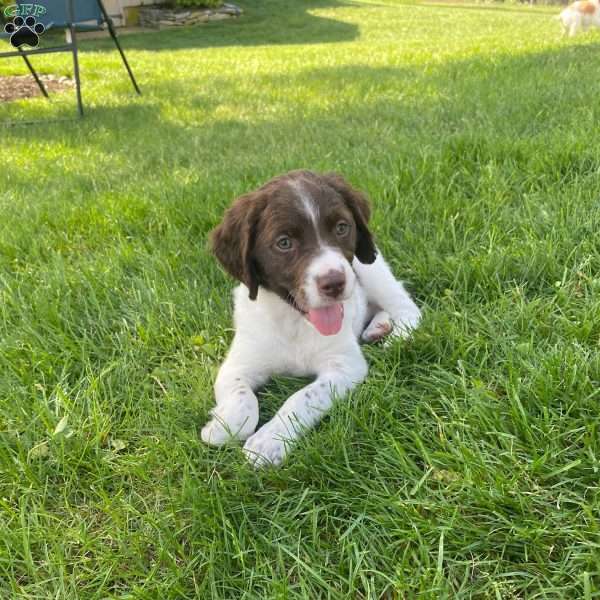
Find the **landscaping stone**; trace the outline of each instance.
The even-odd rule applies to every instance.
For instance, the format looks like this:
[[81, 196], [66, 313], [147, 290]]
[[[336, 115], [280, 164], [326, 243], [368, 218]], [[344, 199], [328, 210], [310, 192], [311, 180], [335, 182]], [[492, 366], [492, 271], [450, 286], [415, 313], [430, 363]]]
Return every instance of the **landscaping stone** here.
[[211, 21], [223, 20], [240, 16], [243, 12], [241, 8], [233, 4], [226, 3], [219, 7], [212, 9], [207, 8], [203, 9], [175, 9], [156, 6], [142, 6], [139, 10], [139, 23], [141, 27], [148, 27], [160, 29], [170, 27], [191, 26]]

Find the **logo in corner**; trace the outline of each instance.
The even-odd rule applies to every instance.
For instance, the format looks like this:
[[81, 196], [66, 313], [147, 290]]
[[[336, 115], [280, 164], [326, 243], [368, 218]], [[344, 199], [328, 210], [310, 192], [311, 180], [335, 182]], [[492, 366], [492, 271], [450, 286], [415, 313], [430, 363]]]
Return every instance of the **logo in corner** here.
[[4, 10], [4, 16], [13, 18], [12, 22], [5, 23], [4, 32], [10, 35], [10, 42], [12, 46], [19, 49], [23, 46], [37, 47], [39, 43], [39, 36], [45, 32], [46, 28], [44, 24], [37, 21], [37, 17], [46, 14], [46, 7], [35, 4], [8, 5]]

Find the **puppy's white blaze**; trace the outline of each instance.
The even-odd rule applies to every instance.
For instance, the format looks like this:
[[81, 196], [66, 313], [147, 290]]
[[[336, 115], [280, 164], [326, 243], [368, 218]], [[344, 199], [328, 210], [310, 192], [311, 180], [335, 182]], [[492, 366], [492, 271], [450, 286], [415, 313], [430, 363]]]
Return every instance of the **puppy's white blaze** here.
[[300, 180], [294, 180], [288, 183], [297, 194], [302, 209], [307, 215], [312, 223], [318, 240], [320, 240], [318, 224], [319, 218], [319, 210], [317, 205], [306, 191]]
[[305, 274], [304, 293], [309, 308], [318, 308], [331, 303], [330, 299], [324, 299], [318, 289], [317, 278], [328, 274], [331, 270], [344, 272], [346, 283], [344, 291], [338, 301], [342, 301], [350, 297], [354, 288], [355, 280], [355, 275], [350, 264], [339, 250], [326, 246], [321, 246], [319, 254], [310, 262]]

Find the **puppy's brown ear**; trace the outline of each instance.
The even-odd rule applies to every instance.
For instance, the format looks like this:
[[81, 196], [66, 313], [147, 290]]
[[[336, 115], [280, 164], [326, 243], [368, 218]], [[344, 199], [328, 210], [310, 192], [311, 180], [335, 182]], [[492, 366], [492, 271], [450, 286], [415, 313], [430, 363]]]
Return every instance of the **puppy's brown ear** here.
[[372, 235], [368, 227], [368, 223], [370, 216], [370, 209], [369, 202], [365, 194], [349, 185], [344, 178], [335, 173], [328, 173], [322, 176], [326, 183], [337, 191], [342, 197], [353, 215], [357, 228], [357, 239], [355, 251], [356, 258], [363, 264], [370, 264], [374, 262], [377, 256], [377, 252]]
[[256, 300], [259, 282], [256, 267], [253, 258], [253, 252], [258, 222], [265, 203], [264, 198], [254, 192], [239, 197], [226, 212], [220, 225], [211, 232], [211, 243], [213, 252], [220, 263], [228, 273], [248, 287], [250, 300]]

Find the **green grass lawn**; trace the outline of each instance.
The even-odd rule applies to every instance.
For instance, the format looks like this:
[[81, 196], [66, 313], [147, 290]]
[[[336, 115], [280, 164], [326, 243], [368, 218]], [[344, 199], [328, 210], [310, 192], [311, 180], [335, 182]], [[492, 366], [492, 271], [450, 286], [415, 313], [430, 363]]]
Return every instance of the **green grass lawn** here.
[[[85, 42], [81, 59], [86, 119], [0, 129], [0, 598], [194, 598], [211, 599], [590, 598], [600, 596], [600, 430], [598, 418], [600, 367], [600, 32], [564, 41], [553, 8], [404, 4], [396, 1], [240, 0], [246, 14], [239, 21], [214, 23], [195, 29], [122, 37], [144, 94], [136, 98], [108, 40]], [[207, 251], [207, 234], [232, 199], [276, 174], [299, 167], [338, 171], [371, 195], [378, 244], [424, 308], [425, 320], [411, 341], [364, 349], [371, 367], [367, 381], [299, 444], [282, 468], [256, 472], [247, 466], [238, 446], [215, 451], [201, 445], [198, 434], [213, 403], [212, 381], [231, 339], [231, 283]], [[69, 93], [0, 106], [0, 120], [64, 118], [76, 114], [73, 94]], [[278, 378], [262, 393], [262, 421], [269, 418], [300, 381]], [[68, 55], [33, 58], [42, 72], [71, 73]], [[0, 61], [1, 75], [25, 73], [20, 60]]]

